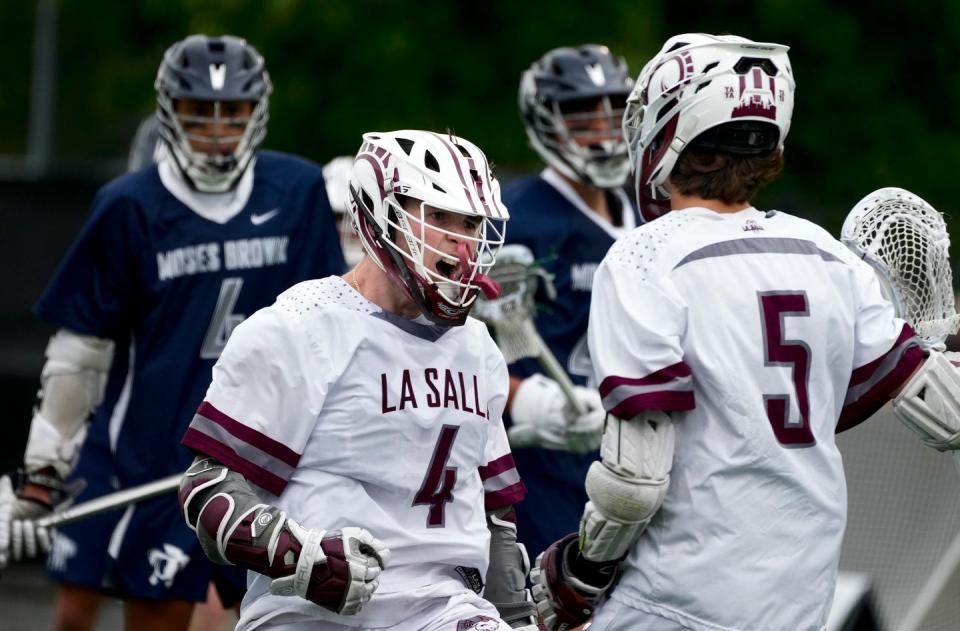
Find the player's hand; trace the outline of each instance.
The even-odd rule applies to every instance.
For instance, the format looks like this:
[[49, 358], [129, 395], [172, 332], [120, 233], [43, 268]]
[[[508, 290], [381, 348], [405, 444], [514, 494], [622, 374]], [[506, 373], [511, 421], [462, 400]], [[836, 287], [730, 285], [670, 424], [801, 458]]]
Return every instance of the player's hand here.
[[546, 627], [542, 625], [535, 603], [529, 590], [524, 590], [525, 600], [511, 603], [493, 603], [497, 609], [501, 620], [507, 623], [513, 629], [524, 631], [546, 631]]
[[602, 565], [589, 582], [585, 578], [577, 576], [572, 567], [578, 553], [578, 535], [573, 533], [552, 544], [538, 556], [535, 565], [530, 574], [533, 598], [545, 627], [550, 631], [564, 631], [581, 625], [590, 619], [596, 606], [616, 581], [618, 563], [597, 564], [593, 566]]
[[511, 407], [511, 416], [513, 424], [507, 432], [511, 446], [515, 448], [534, 447], [577, 453], [588, 453], [598, 448], [601, 440], [605, 413], [600, 402], [599, 393], [592, 389], [576, 386], [574, 391], [580, 405], [587, 412], [577, 416], [557, 382], [541, 374], [536, 374], [522, 381], [514, 395]]
[[270, 586], [271, 593], [284, 596], [300, 596], [336, 613], [347, 615], [356, 614], [368, 602], [379, 585], [379, 576], [389, 561], [389, 550], [365, 529], [348, 527], [338, 531], [306, 530], [291, 520], [287, 520], [287, 526], [292, 534], [302, 544], [296, 571], [292, 575], [274, 579]]
[[0, 478], [0, 570], [4, 569], [9, 563], [11, 554], [11, 538], [13, 506], [16, 500], [11, 481], [7, 475]]
[[[36, 557], [49, 551], [53, 534], [47, 528], [37, 525], [36, 521], [50, 514], [53, 510], [55, 502], [63, 495], [64, 487], [58, 475], [51, 468], [31, 474], [22, 475], [18, 487], [13, 492], [13, 500], [10, 506], [9, 527], [9, 547], [10, 555], [14, 561]], [[12, 489], [13, 485], [7, 476], [7, 483]]]

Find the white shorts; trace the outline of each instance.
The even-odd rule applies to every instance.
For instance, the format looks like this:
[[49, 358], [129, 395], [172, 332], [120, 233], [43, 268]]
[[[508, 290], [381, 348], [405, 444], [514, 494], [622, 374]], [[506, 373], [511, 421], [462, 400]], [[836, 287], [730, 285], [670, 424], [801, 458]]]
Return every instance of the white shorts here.
[[511, 627], [500, 619], [496, 607], [471, 591], [451, 596], [433, 598], [427, 606], [419, 610], [415, 616], [388, 627], [360, 627], [320, 620], [305, 621], [301, 616], [287, 616], [282, 614], [255, 626], [258, 631], [262, 630], [277, 631], [511, 631]]

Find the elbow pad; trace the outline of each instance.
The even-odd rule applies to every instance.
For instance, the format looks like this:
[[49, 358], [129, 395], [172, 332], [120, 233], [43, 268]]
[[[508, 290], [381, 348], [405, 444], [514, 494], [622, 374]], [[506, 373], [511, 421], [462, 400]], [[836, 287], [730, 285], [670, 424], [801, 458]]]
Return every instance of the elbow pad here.
[[62, 479], [69, 473], [84, 437], [85, 422], [102, 400], [108, 372], [112, 363], [114, 345], [112, 341], [81, 335], [62, 328], [50, 339], [46, 351], [47, 359], [42, 372], [39, 404], [34, 414], [24, 456], [25, 469], [30, 473], [52, 466]]
[[660, 412], [647, 412], [629, 420], [608, 416], [601, 447], [601, 461], [593, 462], [586, 477], [586, 489], [589, 499], [581, 521], [580, 540], [582, 556], [590, 561], [599, 562], [621, 559], [662, 505], [669, 485], [669, 475], [673, 460], [674, 437], [672, 422], [667, 414]]

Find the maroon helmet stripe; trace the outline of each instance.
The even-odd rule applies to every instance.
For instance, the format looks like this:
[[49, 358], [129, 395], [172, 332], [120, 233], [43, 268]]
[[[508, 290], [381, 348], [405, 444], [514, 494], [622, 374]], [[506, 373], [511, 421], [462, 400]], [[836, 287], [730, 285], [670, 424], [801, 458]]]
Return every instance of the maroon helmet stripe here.
[[478, 212], [474, 202], [458, 160], [457, 155], [452, 145], [439, 134], [433, 133], [434, 136], [440, 140], [440, 141], [450, 154], [462, 185], [463, 190], [473, 211]]

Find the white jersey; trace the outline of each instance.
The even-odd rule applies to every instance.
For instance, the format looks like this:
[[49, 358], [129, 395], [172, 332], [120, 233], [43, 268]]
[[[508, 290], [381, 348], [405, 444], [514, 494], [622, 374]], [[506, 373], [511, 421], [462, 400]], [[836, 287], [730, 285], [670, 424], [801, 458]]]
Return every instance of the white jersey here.
[[663, 506], [629, 554], [625, 573], [612, 598], [695, 629], [789, 631], [823, 628], [832, 597], [846, 512], [846, 486], [834, 433], [869, 417], [922, 361], [923, 354], [908, 324], [895, 318], [892, 306], [883, 298], [873, 271], [817, 225], [781, 212], [763, 213], [751, 208], [729, 215], [694, 207], [670, 213], [631, 232], [615, 244], [596, 273], [588, 340], [605, 409], [624, 420], [650, 409], [672, 412], [677, 442], [669, 490]]
[[325, 619], [356, 626], [386, 626], [409, 617], [431, 597], [462, 593], [486, 575], [490, 541], [485, 512], [522, 500], [525, 490], [514, 467], [501, 417], [507, 396], [508, 378], [504, 359], [482, 323], [469, 318], [464, 326], [445, 328], [408, 320], [383, 311], [357, 293], [339, 276], [296, 285], [236, 328], [214, 370], [213, 381], [183, 443], [218, 459], [266, 491], [264, 497], [306, 528], [333, 530], [352, 525], [366, 528], [391, 550], [391, 561], [373, 598], [357, 616], [338, 616], [303, 599], [269, 595], [270, 578], [250, 572], [239, 628], [251, 628], [273, 617], [286, 621]]

